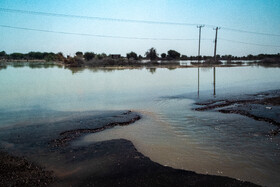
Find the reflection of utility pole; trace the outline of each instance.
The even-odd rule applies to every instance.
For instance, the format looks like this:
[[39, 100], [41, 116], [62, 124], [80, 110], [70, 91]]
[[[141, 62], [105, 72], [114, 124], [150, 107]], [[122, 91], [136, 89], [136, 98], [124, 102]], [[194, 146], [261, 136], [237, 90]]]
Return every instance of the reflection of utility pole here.
[[199, 68], [198, 69], [198, 90], [197, 94], [199, 98], [199, 90], [200, 84], [199, 86], [200, 81]]
[[200, 56], [200, 50], [201, 36], [201, 28], [205, 26], [204, 25], [200, 25], [196, 27], [199, 28], [199, 41], [198, 54], [198, 60]]
[[218, 29], [219, 29], [221, 28], [217, 27], [213, 29], [216, 30], [215, 41], [214, 54], [214, 62], [216, 62], [216, 53], [217, 43], [217, 39]]
[[214, 82], [213, 84], [214, 90], [213, 94], [215, 97], [216, 93], [216, 89], [215, 91], [216, 83], [216, 73], [215, 68], [214, 66], [213, 76]]

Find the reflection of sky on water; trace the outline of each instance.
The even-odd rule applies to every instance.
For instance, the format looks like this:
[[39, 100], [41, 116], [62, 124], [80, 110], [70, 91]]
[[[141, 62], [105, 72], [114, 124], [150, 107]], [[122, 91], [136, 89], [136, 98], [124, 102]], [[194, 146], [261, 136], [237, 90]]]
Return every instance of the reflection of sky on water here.
[[[198, 84], [197, 68], [189, 68], [169, 70], [170, 69], [141, 69], [119, 70], [108, 71], [96, 70], [78, 70], [73, 69], [74, 74], [69, 70], [57, 67], [49, 68], [33, 68], [25, 67], [19, 68], [10, 67], [0, 71], [0, 85], [1, 83], [0, 95], [3, 99], [0, 100], [1, 109], [26, 108], [38, 105], [44, 108], [49, 108], [57, 110], [87, 110], [112, 108], [116, 109], [121, 108], [132, 108], [136, 107], [144, 101], [152, 101], [162, 96], [169, 96], [190, 93], [196, 93], [192, 96], [196, 96]], [[216, 96], [228, 93], [253, 92], [279, 88], [279, 68], [243, 67], [236, 67], [232, 68], [216, 68]], [[213, 68], [200, 68], [200, 80], [199, 85], [200, 93], [209, 96], [213, 95]]]

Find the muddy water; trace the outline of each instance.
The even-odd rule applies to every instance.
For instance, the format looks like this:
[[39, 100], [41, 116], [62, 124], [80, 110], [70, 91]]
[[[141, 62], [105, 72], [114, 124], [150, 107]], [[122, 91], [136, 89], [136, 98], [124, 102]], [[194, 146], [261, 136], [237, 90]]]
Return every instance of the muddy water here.
[[[199, 123], [195, 122], [191, 127], [184, 127], [184, 125], [175, 125], [163, 120], [161, 116], [153, 113], [141, 112], [146, 115], [143, 119], [135, 124], [125, 127], [117, 127], [113, 129], [96, 134], [88, 135], [73, 144], [78, 146], [110, 139], [116, 139], [123, 138], [131, 140], [139, 151], [158, 163], [176, 168], [196, 171], [200, 173], [229, 176], [243, 180], [251, 181], [260, 184], [272, 185], [277, 186], [279, 181], [277, 177], [280, 169], [274, 166], [279, 163], [279, 149], [278, 145], [279, 139], [272, 139], [260, 137], [262, 133], [251, 130], [245, 133], [239, 134], [236, 132], [232, 135], [229, 133], [233, 131], [242, 131], [234, 128], [235, 125], [240, 125], [241, 121], [244, 128], [255, 128], [251, 125], [257, 126], [256, 128], [261, 128], [267, 124], [260, 122], [256, 122], [241, 116], [228, 116], [221, 114], [218, 119], [223, 124], [213, 126], [205, 120], [199, 120]], [[207, 127], [193, 127], [202, 123]], [[233, 125], [223, 130], [223, 126]], [[188, 129], [193, 129], [191, 133]]]
[[[124, 138], [132, 141], [138, 150], [155, 161], [165, 165], [205, 173], [230, 176], [236, 178], [270, 186], [280, 186], [279, 178], [280, 172], [279, 166], [280, 162], [279, 137], [268, 137], [266, 133], [275, 127], [264, 122], [257, 122], [248, 118], [233, 114], [222, 114], [215, 112], [200, 112], [192, 110], [195, 101], [210, 98], [217, 98], [232, 95], [279, 89], [280, 68], [244, 67], [216, 68], [216, 79], [214, 84], [213, 68], [190, 68], [170, 70], [166, 69], [140, 69], [118, 70], [78, 69], [70, 70], [56, 67], [46, 68], [34, 68], [24, 67], [18, 68], [9, 66], [0, 71], [0, 97], [0, 127], [18, 126], [47, 119], [51, 116], [55, 119], [71, 115], [77, 111], [81, 112], [93, 110], [124, 110], [128, 109], [139, 112], [144, 116], [141, 120], [132, 125], [125, 127], [118, 127], [95, 134], [86, 136], [73, 143], [73, 146], [111, 139]], [[56, 114], [47, 112], [51, 110], [60, 111]], [[15, 111], [12, 116], [10, 111]]]

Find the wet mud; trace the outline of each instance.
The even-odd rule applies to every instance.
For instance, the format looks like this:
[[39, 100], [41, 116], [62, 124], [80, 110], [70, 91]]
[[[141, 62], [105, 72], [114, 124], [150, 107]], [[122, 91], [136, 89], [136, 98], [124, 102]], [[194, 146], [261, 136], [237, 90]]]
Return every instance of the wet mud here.
[[4, 152], [0, 152], [0, 186], [47, 186], [51, 184], [55, 181], [54, 173], [50, 171], [47, 171], [43, 168], [33, 163], [29, 162], [25, 159], [20, 157], [11, 156]]
[[197, 111], [208, 111], [212, 110], [227, 114], [237, 114], [245, 116], [258, 121], [262, 121], [266, 122], [275, 126], [276, 128], [267, 133], [270, 135], [278, 135], [280, 131], [280, 90], [273, 90], [275, 91], [270, 91], [254, 94], [242, 96], [240, 100], [238, 97], [234, 97], [234, 99], [228, 98], [216, 100], [211, 100], [195, 103], [197, 107], [194, 109]]

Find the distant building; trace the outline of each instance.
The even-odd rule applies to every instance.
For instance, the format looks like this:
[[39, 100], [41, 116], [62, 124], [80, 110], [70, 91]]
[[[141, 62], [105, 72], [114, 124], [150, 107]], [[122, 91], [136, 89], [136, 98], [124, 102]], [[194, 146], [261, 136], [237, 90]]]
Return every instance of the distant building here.
[[121, 57], [121, 55], [119, 54], [112, 54], [109, 56], [113, 59], [120, 59]]

